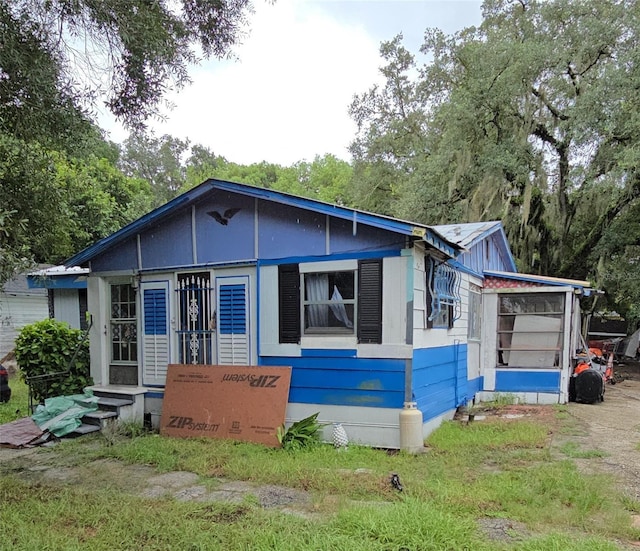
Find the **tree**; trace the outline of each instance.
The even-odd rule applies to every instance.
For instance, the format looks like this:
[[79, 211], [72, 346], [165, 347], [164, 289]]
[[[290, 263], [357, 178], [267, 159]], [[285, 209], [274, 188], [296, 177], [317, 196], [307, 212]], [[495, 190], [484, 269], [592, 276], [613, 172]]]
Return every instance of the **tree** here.
[[352, 148], [360, 197], [372, 199], [390, 197], [381, 207], [392, 214], [404, 216], [412, 205], [420, 220], [429, 223], [502, 219], [522, 270], [581, 278], [596, 277], [598, 245], [612, 223], [632, 207], [640, 196], [636, 144], [640, 135], [638, 42], [640, 3], [630, 0], [556, 0], [548, 2], [533, 0], [486, 0], [483, 5], [483, 25], [446, 36], [438, 31], [427, 31], [422, 51], [430, 60], [420, 68], [397, 39], [382, 46], [386, 86], [355, 98], [351, 111], [360, 129]]
[[[106, 94], [106, 106], [128, 126], [139, 127], [150, 116], [155, 115], [166, 91], [172, 87], [181, 87], [189, 82], [188, 66], [198, 60], [199, 56], [221, 58], [229, 54], [230, 48], [243, 36], [243, 27], [251, 7], [250, 0], [158, 0], [151, 2], [144, 0], [0, 0], [0, 28], [3, 35], [2, 73], [6, 75], [3, 80], [2, 100], [20, 99], [21, 105], [8, 105], [12, 110], [30, 118], [33, 113], [26, 107], [35, 108], [40, 120], [45, 120], [47, 108], [51, 105], [70, 107], [72, 112], [79, 105], [94, 106], [101, 93]], [[16, 119], [15, 125], [24, 126]]]
[[189, 140], [181, 140], [165, 134], [157, 139], [153, 134], [139, 133], [131, 133], [122, 146], [118, 166], [127, 176], [139, 178], [148, 182], [155, 198], [154, 207], [165, 203], [175, 197], [185, 185], [186, 179], [186, 169], [184, 163], [185, 158], [189, 150]]
[[0, 225], [0, 284], [6, 282], [16, 270], [23, 270], [36, 263], [58, 263], [100, 238], [104, 237], [147, 212], [151, 206], [151, 190], [146, 182], [126, 177], [104, 158], [73, 159], [62, 153], [48, 150], [34, 142], [27, 142], [0, 134]]

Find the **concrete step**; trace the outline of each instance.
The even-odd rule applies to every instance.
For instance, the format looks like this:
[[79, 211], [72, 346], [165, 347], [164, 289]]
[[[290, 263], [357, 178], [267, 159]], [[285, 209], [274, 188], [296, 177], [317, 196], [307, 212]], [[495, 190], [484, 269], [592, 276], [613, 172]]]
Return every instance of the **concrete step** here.
[[96, 425], [102, 428], [107, 420], [117, 418], [119, 414], [115, 411], [97, 410], [97, 411], [86, 413], [82, 418], [82, 422], [86, 424]]
[[104, 410], [111, 411], [117, 411], [118, 408], [130, 405], [134, 403], [133, 399], [121, 398], [116, 398], [100, 396], [97, 396], [98, 400], [97, 404], [99, 408]]
[[102, 429], [99, 425], [89, 424], [83, 423], [72, 432], [64, 436], [63, 438], [72, 438], [80, 436], [99, 431]]

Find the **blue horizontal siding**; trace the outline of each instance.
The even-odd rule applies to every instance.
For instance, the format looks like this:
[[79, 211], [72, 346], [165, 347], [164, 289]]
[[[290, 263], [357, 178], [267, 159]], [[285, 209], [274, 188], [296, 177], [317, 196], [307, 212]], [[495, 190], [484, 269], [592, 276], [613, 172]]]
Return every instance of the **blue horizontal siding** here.
[[467, 344], [458, 344], [442, 347], [419, 349], [414, 350], [413, 361], [412, 393], [413, 397], [422, 413], [425, 421], [434, 418], [463, 404], [473, 396], [467, 381]]
[[291, 357], [260, 357], [260, 365], [271, 366], [292, 366], [292, 371], [289, 401], [299, 403], [313, 403], [329, 405], [343, 405], [392, 408], [402, 408], [404, 397], [405, 359], [381, 359], [346, 357], [336, 357], [335, 350], [327, 350], [327, 356], [321, 357], [322, 350], [313, 350], [313, 356]]
[[473, 398], [478, 392], [482, 391], [484, 384], [484, 376], [481, 376], [467, 381], [467, 390], [468, 394], [467, 399], [469, 400]]
[[330, 358], [328, 357], [339, 358], [351, 357], [353, 358], [357, 357], [357, 350], [353, 349], [301, 349], [301, 357], [317, 357]]
[[525, 370], [511, 371], [500, 370], [496, 369], [495, 391], [500, 392], [547, 392], [556, 393], [560, 392], [560, 371], [527, 371]]

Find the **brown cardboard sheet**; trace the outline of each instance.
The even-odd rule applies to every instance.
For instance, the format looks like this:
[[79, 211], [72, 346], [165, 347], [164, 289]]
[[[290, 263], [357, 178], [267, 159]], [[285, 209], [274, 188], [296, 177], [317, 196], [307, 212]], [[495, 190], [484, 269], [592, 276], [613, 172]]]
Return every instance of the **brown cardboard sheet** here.
[[284, 423], [291, 376], [291, 367], [193, 365], [169, 364], [160, 427], [161, 434], [176, 437], [196, 437], [225, 438], [260, 443], [275, 447], [279, 446], [276, 434], [277, 428]]

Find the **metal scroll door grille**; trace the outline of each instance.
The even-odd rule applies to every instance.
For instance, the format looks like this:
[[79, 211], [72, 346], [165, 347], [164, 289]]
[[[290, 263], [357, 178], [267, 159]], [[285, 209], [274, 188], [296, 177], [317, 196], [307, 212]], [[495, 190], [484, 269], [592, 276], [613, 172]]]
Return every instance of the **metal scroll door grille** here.
[[178, 287], [176, 291], [178, 295], [179, 315], [179, 328], [177, 332], [179, 341], [179, 355], [180, 363], [187, 364], [211, 364], [215, 362], [213, 357], [215, 333], [215, 313], [212, 307], [212, 290], [210, 277], [209, 273], [199, 273], [195, 274], [183, 274], [178, 276]]

